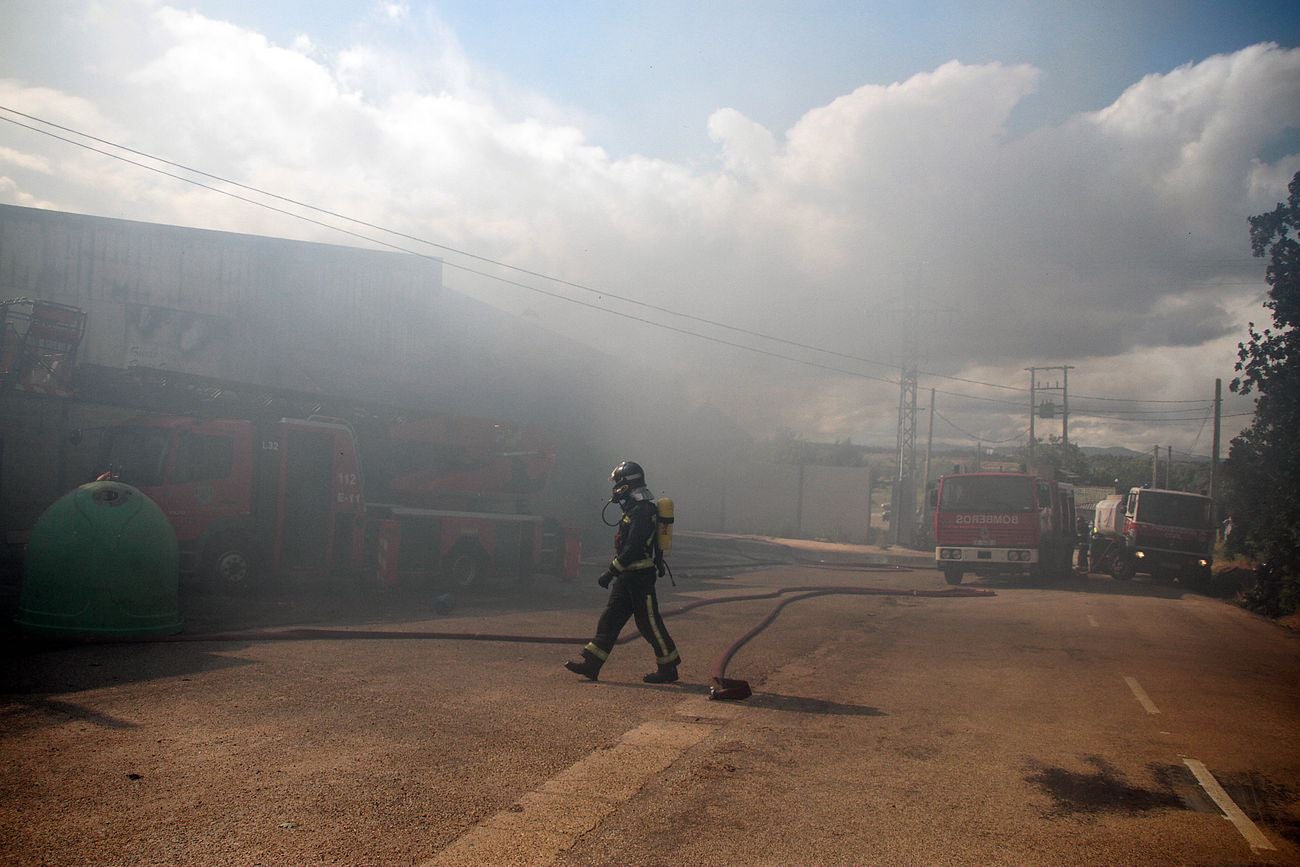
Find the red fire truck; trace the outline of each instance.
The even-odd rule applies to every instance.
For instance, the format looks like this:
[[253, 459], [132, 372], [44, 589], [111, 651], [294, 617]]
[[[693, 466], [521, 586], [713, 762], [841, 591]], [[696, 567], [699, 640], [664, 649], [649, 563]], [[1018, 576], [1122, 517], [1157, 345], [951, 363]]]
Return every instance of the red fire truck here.
[[1070, 573], [1075, 540], [1075, 507], [1073, 486], [1027, 473], [956, 473], [940, 477], [932, 495], [936, 567], [943, 571], [947, 584], [960, 584], [964, 575], [1026, 574], [1032, 577], [1064, 577]]
[[[436, 581], [441, 585], [465, 588], [491, 578], [525, 578], [540, 571], [574, 578], [578, 564], [577, 536], [526, 510], [526, 495], [542, 487], [554, 463], [555, 453], [536, 430], [484, 419], [444, 416], [353, 423], [326, 417], [264, 419], [143, 416], [102, 430], [105, 466], [111, 476], [139, 488], [162, 508], [174, 527], [182, 553], [182, 571], [232, 589], [264, 578], [314, 578], [334, 573], [372, 573], [384, 584]], [[367, 442], [373, 459], [363, 460]]]

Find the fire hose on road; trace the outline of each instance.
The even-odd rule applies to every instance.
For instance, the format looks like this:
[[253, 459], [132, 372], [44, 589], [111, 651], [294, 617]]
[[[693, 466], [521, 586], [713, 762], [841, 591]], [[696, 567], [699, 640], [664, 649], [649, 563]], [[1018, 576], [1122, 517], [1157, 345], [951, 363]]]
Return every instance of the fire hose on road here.
[[[726, 648], [715, 661], [711, 670], [710, 698], [721, 700], [742, 700], [753, 694], [747, 681], [725, 677], [727, 666], [737, 652], [770, 625], [788, 604], [827, 595], [904, 596], [928, 598], [982, 598], [997, 595], [990, 590], [967, 587], [954, 587], [942, 590], [906, 590], [902, 589], [830, 586], [777, 588], [769, 592], [699, 599], [663, 612], [663, 617], [673, 617], [704, 606], [727, 603], [773, 599], [785, 596], [758, 624]], [[241, 631], [160, 637], [154, 641], [177, 642], [289, 641], [298, 640], [440, 640], [573, 645], [584, 643], [586, 637], [511, 634], [507, 633], [388, 630], [361, 630], [318, 628], [294, 628], [278, 630]], [[619, 646], [634, 640], [639, 636], [635, 632], [618, 638]]]
[[781, 601], [754, 627], [727, 647], [714, 662], [711, 674], [713, 683], [710, 689], [710, 698], [718, 700], [742, 700], [751, 696], [752, 691], [747, 681], [726, 677], [726, 668], [732, 658], [742, 647], [768, 627], [785, 607], [792, 603], [821, 596], [836, 595], [905, 596], [949, 598], [960, 597], [990, 597], [995, 595], [991, 590], [956, 587], [943, 590], [904, 590], [885, 588], [836, 587], [809, 587], [805, 588], [780, 588], [772, 593], [729, 598], [721, 601], [737, 601], [743, 598], [749, 599], [772, 598], [788, 593], [795, 594]]

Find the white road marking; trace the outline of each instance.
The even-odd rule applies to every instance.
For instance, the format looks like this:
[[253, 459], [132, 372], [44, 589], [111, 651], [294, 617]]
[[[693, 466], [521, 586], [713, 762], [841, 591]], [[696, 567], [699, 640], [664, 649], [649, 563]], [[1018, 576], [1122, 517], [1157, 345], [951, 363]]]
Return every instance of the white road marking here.
[[1093, 615], [1090, 614], [1086, 616], [1089, 623], [1092, 627], [1098, 627], [1099, 623]]
[[1124, 679], [1132, 692], [1144, 709], [1150, 714], [1159, 714], [1160, 710], [1155, 705], [1142, 687], [1135, 678], [1126, 675]]
[[695, 696], [677, 708], [678, 716], [692, 717], [695, 721], [652, 720], [624, 733], [619, 742], [611, 747], [598, 749], [525, 795], [510, 807], [476, 825], [425, 863], [425, 867], [465, 867], [492, 864], [544, 865], [553, 863], [580, 838], [599, 824], [686, 751], [716, 732], [738, 709]]
[[1277, 849], [1235, 803], [1204, 764], [1198, 760], [1184, 758], [1184, 762], [1192, 772], [1201, 786], [1223, 812], [1227, 820], [1231, 821], [1245, 839], [1253, 851]]

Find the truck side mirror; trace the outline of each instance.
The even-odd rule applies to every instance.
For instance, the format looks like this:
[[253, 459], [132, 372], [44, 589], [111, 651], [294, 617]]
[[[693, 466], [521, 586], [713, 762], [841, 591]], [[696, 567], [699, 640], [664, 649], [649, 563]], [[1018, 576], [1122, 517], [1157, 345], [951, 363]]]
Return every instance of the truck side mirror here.
[[927, 493], [927, 503], [931, 510], [937, 508], [938, 496], [937, 488], [932, 488]]

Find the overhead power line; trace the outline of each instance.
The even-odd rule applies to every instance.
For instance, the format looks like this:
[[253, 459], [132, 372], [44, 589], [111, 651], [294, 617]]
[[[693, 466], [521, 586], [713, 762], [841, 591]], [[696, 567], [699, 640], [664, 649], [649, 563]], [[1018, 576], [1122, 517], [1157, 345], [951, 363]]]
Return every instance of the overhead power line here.
[[[901, 371], [902, 365], [815, 346], [679, 311], [525, 268], [383, 226], [259, 188], [143, 151], [5, 106], [0, 104], [1, 110], [52, 128], [149, 160], [301, 208], [521, 274], [624, 303], [740, 334], [834, 357]], [[422, 255], [403, 247], [247, 198], [85, 143], [0, 115], [1, 119], [15, 125], [100, 154], [255, 205], [357, 238], [415, 255]], [[1025, 388], [929, 371], [917, 371], [919, 375], [995, 389], [1024, 392]], [[563, 300], [570, 298], [443, 260], [445, 265]], [[653, 326], [661, 324], [647, 319], [627, 317]], [[583, 305], [607, 312], [617, 312], [603, 306]], [[698, 336], [696, 332], [680, 331]]]
[[977, 435], [970, 432], [952, 421], [936, 409], [933, 414], [958, 432], [974, 441], [994, 445], [1021, 440], [1025, 439], [1028, 435], [1028, 428], [1011, 437], [999, 439]]
[[[831, 356], [892, 369], [901, 369], [900, 365], [815, 346], [687, 313], [528, 269], [406, 233], [249, 185], [127, 146], [1, 105], [0, 109], [36, 122], [122, 151], [288, 204], [501, 268], [605, 298], [745, 335]], [[12, 119], [0, 116], [10, 123], [139, 167], [290, 216], [298, 217], [319, 226], [336, 230], [358, 238], [416, 255], [414, 251], [332, 225], [308, 218], [177, 175]], [[1020, 391], [1024, 389], [949, 375], [921, 371], [927, 376], [995, 388]], [[469, 272], [492, 279], [502, 279], [490, 274], [462, 267]], [[522, 288], [543, 291], [521, 283], [511, 283]], [[567, 301], [569, 297], [542, 292]], [[636, 319], [651, 325], [660, 324], [650, 320]], [[593, 307], [599, 310], [609, 310], [603, 307]]]
[[[524, 268], [444, 244], [415, 236], [248, 185], [95, 136], [0, 104], [1, 111], [128, 153], [265, 197], [503, 269], [637, 307], [727, 331], [841, 359], [903, 371], [900, 365], [819, 347], [671, 309]], [[437, 261], [447, 267], [572, 304], [710, 342], [861, 379], [894, 384], [892, 380], [755, 347], [638, 316], [453, 262], [241, 195], [50, 131], [0, 114], [0, 119], [30, 131], [262, 208], [403, 253]], [[1025, 388], [929, 371], [916, 371], [925, 376], [1000, 390], [1027, 393]], [[1153, 400], [1082, 395], [1080, 399], [1149, 404], [1204, 404], [1204, 400]], [[936, 389], [944, 395], [1020, 408], [1021, 402]], [[1110, 417], [1120, 421], [1137, 421], [1145, 419]], [[1090, 415], [1087, 411], [1074, 410], [1079, 414]]]
[[[574, 298], [484, 271], [456, 263], [365, 234], [360, 233], [262, 202], [189, 178], [157, 168], [126, 157], [97, 148], [0, 116], [0, 120], [5, 120], [11, 123], [147, 170], [232, 198], [316, 225], [401, 252], [440, 263], [444, 266], [513, 286], [572, 304], [699, 339], [837, 373], [893, 385], [896, 381], [885, 378], [823, 364], [775, 352], [674, 326]], [[869, 360], [827, 351], [778, 338], [769, 338], [796, 346], [860, 361]], [[471, 254], [465, 254], [474, 258], [494, 264], [503, 264]], [[242, 188], [260, 192], [254, 188], [236, 184]], [[525, 270], [506, 265], [502, 266], [519, 271]], [[293, 203], [273, 194], [266, 195]], [[620, 297], [607, 293], [601, 293], [616, 298]], [[380, 227], [374, 227], [381, 231], [389, 231]], [[2, 110], [13, 111], [1, 105]], [[699, 320], [707, 323], [711, 320]], [[363, 221], [353, 221], [363, 224]], [[341, 217], [348, 220], [352, 218]], [[654, 305], [641, 305], [649, 307]]]

